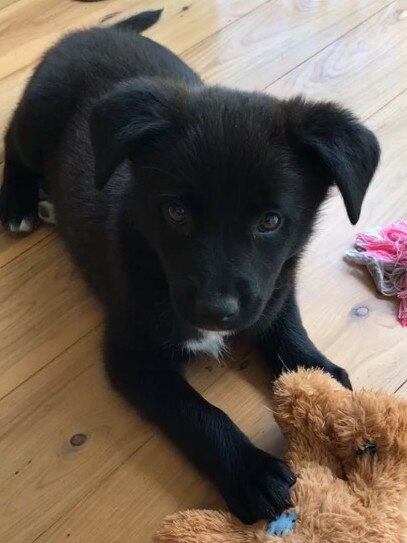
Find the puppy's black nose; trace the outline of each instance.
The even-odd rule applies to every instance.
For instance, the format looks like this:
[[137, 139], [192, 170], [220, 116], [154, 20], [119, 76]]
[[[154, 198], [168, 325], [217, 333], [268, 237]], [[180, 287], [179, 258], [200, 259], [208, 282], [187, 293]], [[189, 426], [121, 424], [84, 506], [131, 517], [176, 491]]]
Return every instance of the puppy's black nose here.
[[237, 299], [231, 296], [227, 297], [220, 297], [213, 299], [209, 299], [197, 300], [196, 305], [196, 316], [199, 321], [209, 325], [213, 324], [215, 325], [225, 323], [238, 313], [239, 309], [239, 303]]

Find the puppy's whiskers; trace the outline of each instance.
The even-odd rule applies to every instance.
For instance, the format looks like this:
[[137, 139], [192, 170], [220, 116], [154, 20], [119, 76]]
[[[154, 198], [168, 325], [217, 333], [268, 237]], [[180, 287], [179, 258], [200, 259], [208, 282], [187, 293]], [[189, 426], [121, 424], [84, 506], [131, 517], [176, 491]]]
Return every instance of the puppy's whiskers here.
[[281, 355], [280, 354], [279, 352], [277, 355], [277, 356], [279, 360], [280, 361], [282, 366], [286, 372], [289, 372], [290, 370], [289, 368], [284, 361]]

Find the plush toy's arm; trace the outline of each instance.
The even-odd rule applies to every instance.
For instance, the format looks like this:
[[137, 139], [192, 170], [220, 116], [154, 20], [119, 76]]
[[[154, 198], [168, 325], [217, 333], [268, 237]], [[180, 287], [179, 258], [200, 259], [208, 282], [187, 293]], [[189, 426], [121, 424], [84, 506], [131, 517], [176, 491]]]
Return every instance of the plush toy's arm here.
[[284, 513], [279, 519], [268, 525], [263, 522], [252, 526], [248, 526], [241, 523], [231, 515], [220, 511], [204, 510], [191, 510], [170, 515], [164, 520], [153, 538], [153, 543], [285, 543], [287, 535], [291, 534], [295, 525], [297, 517], [295, 513]]
[[370, 505], [374, 503], [381, 507], [384, 499], [389, 502], [405, 495], [405, 489], [407, 485], [407, 403], [399, 398], [376, 392], [361, 391], [354, 394], [351, 402], [344, 403], [332, 418], [332, 425], [336, 443], [338, 444], [337, 451], [347, 477], [348, 484], [355, 495], [360, 496]]

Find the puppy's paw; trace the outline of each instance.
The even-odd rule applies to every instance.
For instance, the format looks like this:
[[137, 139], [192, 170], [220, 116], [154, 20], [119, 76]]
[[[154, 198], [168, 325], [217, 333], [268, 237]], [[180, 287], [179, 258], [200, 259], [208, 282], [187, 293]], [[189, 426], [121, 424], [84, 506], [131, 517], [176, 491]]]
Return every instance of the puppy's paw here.
[[5, 230], [15, 234], [27, 234], [31, 232], [38, 226], [39, 222], [37, 211], [37, 206], [36, 202], [31, 202], [29, 198], [25, 198], [24, 195], [18, 194], [15, 188], [12, 188], [5, 182], [1, 188], [0, 195], [0, 220]]
[[3, 225], [5, 229], [12, 233], [19, 234], [27, 234], [32, 232], [38, 225], [38, 220], [31, 216], [16, 219], [12, 219], [8, 221], [4, 221]]
[[48, 224], [55, 225], [56, 223], [56, 218], [54, 205], [48, 200], [40, 200], [38, 204], [38, 213], [39, 217], [43, 222]]
[[340, 367], [334, 364], [330, 364], [330, 365], [323, 369], [327, 372], [336, 380], [346, 388], [350, 390], [352, 390], [352, 385], [348, 374], [347, 371]]
[[291, 506], [290, 490], [296, 480], [294, 475], [285, 463], [272, 457], [263, 451], [251, 446], [245, 457], [245, 461], [239, 468], [229, 489], [223, 493], [231, 512], [246, 524], [251, 524], [260, 520], [274, 520], [285, 510]]

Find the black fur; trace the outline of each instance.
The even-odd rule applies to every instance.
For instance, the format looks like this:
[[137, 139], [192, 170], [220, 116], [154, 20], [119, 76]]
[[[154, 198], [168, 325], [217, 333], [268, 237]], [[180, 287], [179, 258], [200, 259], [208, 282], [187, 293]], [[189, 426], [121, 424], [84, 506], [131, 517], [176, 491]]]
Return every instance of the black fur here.
[[[29, 216], [37, 223], [38, 185], [45, 187], [55, 205], [58, 225], [67, 247], [89, 283], [106, 307], [105, 363], [112, 382], [138, 410], [161, 429], [220, 490], [232, 511], [245, 522], [274, 517], [288, 506], [294, 477], [285, 465], [254, 446], [223, 412], [207, 403], [184, 379], [183, 367], [191, 355], [185, 345], [202, 337], [201, 329], [229, 331], [247, 338], [260, 348], [274, 375], [301, 365], [322, 367], [347, 386], [351, 386], [345, 371], [329, 362], [313, 345], [303, 327], [295, 299], [295, 274], [300, 255], [311, 233], [316, 214], [330, 187], [335, 182], [341, 192], [351, 221], [357, 221], [364, 196], [379, 160], [378, 140], [347, 111], [331, 103], [310, 103], [301, 99], [281, 100], [262, 94], [205, 86], [197, 74], [171, 52], [134, 32], [158, 18], [157, 12], [111, 28], [89, 30], [70, 34], [48, 52], [31, 79], [6, 134], [6, 170], [0, 198], [0, 218], [7, 229]], [[269, 211], [279, 215], [279, 228], [265, 233], [262, 218]]]

